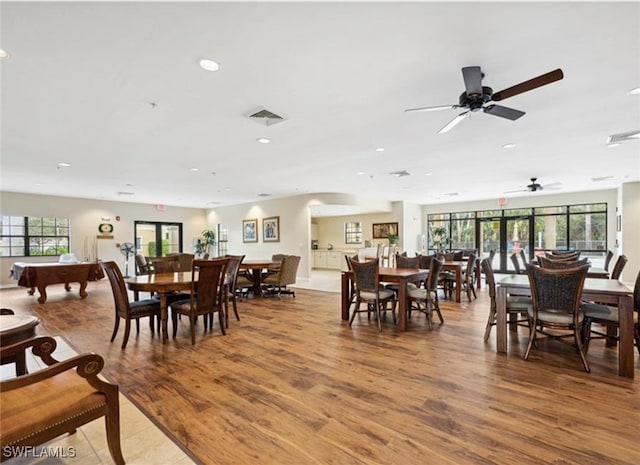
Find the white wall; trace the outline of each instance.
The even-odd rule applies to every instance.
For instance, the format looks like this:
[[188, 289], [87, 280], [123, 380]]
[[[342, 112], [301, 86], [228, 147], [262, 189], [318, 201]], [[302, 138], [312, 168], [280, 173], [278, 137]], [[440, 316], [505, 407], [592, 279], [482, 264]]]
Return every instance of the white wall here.
[[[198, 209], [166, 206], [165, 211], [158, 211], [155, 205], [105, 201], [4, 192], [2, 192], [0, 202], [1, 215], [17, 216], [58, 217], [70, 219], [70, 251], [76, 254], [79, 260], [115, 260], [120, 267], [124, 267], [124, 257], [116, 245], [125, 242], [135, 243], [134, 220], [148, 221], [177, 222], [183, 224], [183, 252], [193, 253], [192, 238], [200, 236], [207, 225], [204, 209]], [[14, 261], [39, 262], [51, 261], [51, 257], [10, 257], [0, 259], [0, 285], [16, 285], [15, 280], [9, 278], [9, 271]], [[99, 223], [110, 223], [114, 226], [113, 239], [97, 239]], [[89, 250], [88, 257], [85, 251], [85, 244]], [[103, 217], [112, 219], [104, 222]], [[133, 267], [133, 259], [128, 266]], [[120, 216], [120, 220], [116, 221], [116, 216]]]
[[622, 275], [622, 280], [633, 285], [640, 268], [640, 182], [622, 184], [620, 191], [620, 200], [619, 213], [621, 214], [622, 228], [622, 232], [618, 234], [619, 246], [618, 252], [627, 256], [628, 260]]

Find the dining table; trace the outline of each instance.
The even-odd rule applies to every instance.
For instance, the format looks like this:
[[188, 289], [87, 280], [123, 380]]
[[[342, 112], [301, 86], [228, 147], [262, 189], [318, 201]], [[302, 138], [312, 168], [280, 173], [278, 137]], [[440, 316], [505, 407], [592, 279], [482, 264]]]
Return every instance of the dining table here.
[[240, 265], [239, 270], [244, 271], [249, 273], [253, 282], [252, 291], [255, 296], [262, 295], [261, 288], [262, 274], [263, 270], [271, 268], [280, 264], [280, 262], [273, 261], [272, 259], [252, 259], [248, 260], [243, 260]]
[[462, 280], [462, 274], [463, 270], [467, 268], [467, 261], [464, 260], [460, 261], [443, 261], [443, 264], [441, 270], [450, 272], [454, 273], [456, 286], [455, 287], [455, 301], [460, 304], [461, 300]]
[[[144, 292], [157, 293], [159, 297], [161, 313], [161, 329], [163, 342], [168, 341], [168, 304], [167, 295], [172, 292], [179, 291], [186, 291], [191, 290], [192, 283], [194, 279], [191, 271], [185, 271], [181, 272], [167, 273], [144, 274], [124, 279], [129, 289], [135, 292], [133, 293]], [[194, 277], [197, 282], [197, 271]]]
[[[425, 280], [429, 273], [429, 269], [413, 269], [397, 268], [379, 267], [379, 279], [381, 282], [396, 283], [398, 286], [398, 300], [397, 304], [398, 312], [398, 329], [401, 331], [407, 331], [407, 313], [406, 311], [408, 299], [408, 283]], [[353, 282], [353, 271], [342, 271], [341, 278], [341, 319], [348, 321], [349, 317]]]
[[[618, 280], [594, 278], [586, 278], [583, 286], [582, 299], [586, 301], [593, 301], [618, 307], [619, 311], [618, 371], [619, 376], [630, 378], [634, 378], [634, 353], [633, 290]], [[507, 353], [507, 319], [506, 304], [508, 295], [525, 296], [531, 297], [530, 283], [528, 276], [523, 274], [507, 275], [497, 283], [496, 308], [497, 312], [496, 337], [496, 352], [501, 353]]]
[[[4, 347], [24, 341], [36, 336], [36, 328], [40, 322], [39, 318], [29, 315], [2, 314], [0, 317], [0, 347]], [[26, 353], [22, 351], [11, 356], [6, 356], [0, 359], [0, 364], [15, 363], [16, 376], [27, 374]]]

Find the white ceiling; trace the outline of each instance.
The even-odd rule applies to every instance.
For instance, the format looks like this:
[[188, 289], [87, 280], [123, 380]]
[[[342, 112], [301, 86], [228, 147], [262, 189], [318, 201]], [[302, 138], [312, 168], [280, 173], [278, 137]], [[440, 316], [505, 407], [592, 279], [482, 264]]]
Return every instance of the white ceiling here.
[[[260, 193], [276, 198], [307, 193], [352, 193], [368, 198], [427, 204], [551, 193], [503, 194], [523, 187], [535, 176], [541, 184], [562, 183], [564, 192], [614, 188], [624, 182], [640, 180], [640, 140], [629, 141], [614, 149], [606, 146], [607, 135], [640, 129], [640, 96], [626, 93], [640, 84], [640, 2], [534, 3], [363, 3], [119, 2], [1, 3], [1, 47], [11, 55], [1, 61], [1, 108], [2, 190], [10, 191], [205, 208], [264, 200]], [[436, 132], [461, 111], [403, 113], [406, 108], [457, 103], [464, 86], [460, 68], [479, 64], [486, 75], [483, 83], [497, 91], [560, 67], [565, 79], [499, 103], [528, 113], [515, 122], [478, 112], [444, 135]], [[287, 119], [270, 127], [245, 117], [263, 107]], [[203, 56], [220, 62], [218, 73], [204, 72], [196, 63]], [[396, 179], [389, 172], [407, 170], [413, 175]], [[259, 137], [271, 138], [270, 145], [256, 143]], [[591, 178], [607, 176], [612, 179], [594, 183]], [[505, 143], [517, 143], [516, 149], [504, 150]], [[72, 164], [58, 169], [58, 161]]]

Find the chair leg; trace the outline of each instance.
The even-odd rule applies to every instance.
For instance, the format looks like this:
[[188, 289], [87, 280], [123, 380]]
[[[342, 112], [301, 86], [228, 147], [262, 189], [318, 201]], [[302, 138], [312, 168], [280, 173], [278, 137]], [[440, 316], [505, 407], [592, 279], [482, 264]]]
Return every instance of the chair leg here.
[[591, 324], [592, 324], [591, 320], [588, 318], [586, 318], [583, 323], [582, 330], [582, 343], [583, 349], [585, 354], [587, 354], [589, 349], [590, 341]]
[[120, 320], [120, 316], [116, 314], [116, 318], [115, 320], [114, 327], [110, 341], [111, 342], [113, 342], [117, 334], [119, 327]]
[[123, 341], [121, 347], [122, 349], [126, 348], [126, 347], [130, 333], [131, 321], [130, 319], [126, 319], [125, 322], [125, 331]]
[[123, 457], [121, 449], [120, 436], [119, 400], [116, 393], [115, 399], [111, 398], [108, 398], [107, 404], [107, 413], [105, 416], [105, 427], [108, 447], [112, 458], [116, 465], [125, 465], [125, 461]]
[[352, 325], [352, 323], [355, 318], [356, 314], [357, 314], [360, 307], [361, 302], [356, 300], [355, 305], [348, 324], [350, 328]]
[[136, 331], [138, 335], [140, 332], [140, 324], [139, 319], [140, 318], [136, 319]]
[[439, 307], [439, 302], [436, 300], [434, 300], [433, 303], [433, 311], [434, 309], [437, 314], [441, 325], [442, 324], [444, 323], [444, 320]]
[[[195, 316], [192, 314], [189, 315], [190, 324], [190, 328], [192, 345], [195, 345]], [[206, 330], [206, 321], [204, 325], [204, 326]]]
[[[221, 329], [222, 334], [226, 336], [224, 320], [225, 322], [225, 316], [223, 311], [218, 311], [219, 317], [219, 321]], [[211, 320], [213, 320], [213, 315], [211, 315]]]
[[529, 356], [530, 352], [531, 349], [534, 343], [536, 336], [536, 322], [529, 318], [529, 327], [530, 331], [529, 340], [527, 346], [527, 348], [523, 357], [524, 360], [527, 360]]
[[376, 302], [376, 309], [378, 324], [379, 330], [381, 333], [382, 329], [382, 322], [381, 324], [382, 316], [381, 304], [380, 302]]
[[574, 328], [574, 339], [580, 355], [585, 371], [589, 373], [590, 372], [590, 368], [586, 359], [585, 353], [584, 353], [582, 345], [581, 336], [581, 328]]
[[178, 317], [177, 312], [173, 311], [172, 311], [171, 315], [173, 330], [172, 336], [175, 340], [177, 334], [178, 324]]
[[490, 336], [490, 334], [492, 326], [496, 324], [496, 311], [495, 309], [491, 309], [485, 329], [484, 337], [484, 341], [487, 342]]

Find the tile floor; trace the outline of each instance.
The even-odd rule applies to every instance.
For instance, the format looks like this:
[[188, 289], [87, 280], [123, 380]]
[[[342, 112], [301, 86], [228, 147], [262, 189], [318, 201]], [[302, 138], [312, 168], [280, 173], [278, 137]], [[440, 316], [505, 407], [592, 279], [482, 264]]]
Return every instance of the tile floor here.
[[[197, 463], [190, 458], [158, 428], [132, 403], [124, 395], [120, 394], [121, 447], [127, 465], [157, 465], [164, 464], [189, 465]], [[9, 465], [108, 465], [113, 464], [106, 442], [104, 419], [100, 418], [78, 429], [75, 434], [62, 436], [37, 449], [28, 457], [17, 457], [2, 463]], [[71, 357], [77, 353], [62, 339], [57, 337], [58, 346], [54, 354], [60, 360]], [[15, 376], [14, 364], [0, 365], [0, 379], [6, 379]], [[41, 362], [28, 352], [27, 363], [30, 372], [39, 369]], [[47, 457], [47, 451], [53, 451], [48, 455], [65, 454], [69, 457]]]

